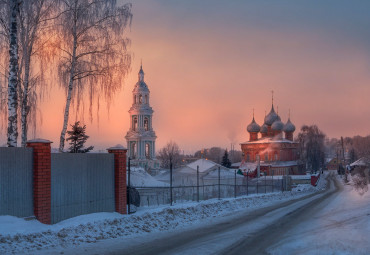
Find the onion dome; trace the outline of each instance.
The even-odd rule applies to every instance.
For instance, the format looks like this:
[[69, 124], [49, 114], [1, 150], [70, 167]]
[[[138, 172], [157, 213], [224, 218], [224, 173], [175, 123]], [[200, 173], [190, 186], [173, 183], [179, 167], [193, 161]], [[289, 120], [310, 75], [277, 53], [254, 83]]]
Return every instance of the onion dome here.
[[273, 104], [270, 112], [265, 118], [264, 121], [266, 125], [271, 126], [275, 121], [280, 119], [280, 118], [277, 114], [274, 109], [274, 108]]
[[259, 132], [261, 128], [260, 127], [255, 121], [254, 116], [253, 119], [251, 123], [247, 126], [247, 131], [251, 133], [254, 132]]
[[290, 121], [290, 117], [287, 122], [284, 126], [283, 132], [284, 131], [285, 132], [294, 132], [295, 130], [295, 125]]
[[273, 131], [283, 131], [284, 127], [283, 121], [282, 123], [280, 120], [276, 120], [272, 125], [271, 127]]
[[260, 133], [264, 134], [267, 134], [268, 132], [268, 128], [266, 124], [264, 124], [261, 126]]

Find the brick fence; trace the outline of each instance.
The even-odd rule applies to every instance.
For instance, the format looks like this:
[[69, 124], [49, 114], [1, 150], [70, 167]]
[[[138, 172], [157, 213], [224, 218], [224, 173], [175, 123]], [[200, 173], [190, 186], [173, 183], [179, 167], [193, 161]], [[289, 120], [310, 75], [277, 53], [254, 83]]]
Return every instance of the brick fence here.
[[[56, 222], [54, 213], [59, 213], [52, 205], [57, 199], [61, 200], [65, 204], [57, 204], [58, 209], [65, 207], [67, 211], [64, 215], [56, 217], [60, 220], [70, 217], [91, 212], [106, 211], [115, 211], [122, 214], [127, 214], [126, 179], [126, 157], [127, 149], [119, 145], [106, 149], [114, 157], [107, 157], [107, 154], [82, 155], [67, 155], [57, 158], [68, 158], [72, 159], [68, 161], [55, 161], [57, 154], [51, 155], [51, 141], [40, 139], [27, 141], [27, 147], [32, 148], [33, 162], [33, 187], [32, 191], [33, 199], [33, 212], [35, 217], [41, 222], [45, 224], [51, 224]], [[99, 162], [98, 170], [89, 170], [98, 163], [81, 163], [81, 158], [88, 160], [94, 159], [94, 162]], [[107, 202], [100, 202], [105, 199], [112, 194], [112, 207], [106, 206]], [[111, 194], [110, 190], [104, 198], [101, 191], [113, 189]], [[76, 207], [75, 202], [83, 203], [82, 207]], [[17, 175], [16, 171], [7, 174]], [[71, 160], [76, 162], [73, 164], [68, 164]], [[75, 190], [78, 190], [82, 194], [77, 194]], [[19, 160], [16, 156], [13, 161]], [[81, 173], [75, 172], [81, 169]], [[80, 179], [85, 180], [77, 180], [76, 175]], [[94, 203], [93, 199], [99, 199]], [[63, 181], [58, 183], [54, 180]], [[87, 209], [80, 209], [85, 206]], [[75, 210], [71, 214], [70, 210]], [[51, 166], [54, 164], [55, 169]]]

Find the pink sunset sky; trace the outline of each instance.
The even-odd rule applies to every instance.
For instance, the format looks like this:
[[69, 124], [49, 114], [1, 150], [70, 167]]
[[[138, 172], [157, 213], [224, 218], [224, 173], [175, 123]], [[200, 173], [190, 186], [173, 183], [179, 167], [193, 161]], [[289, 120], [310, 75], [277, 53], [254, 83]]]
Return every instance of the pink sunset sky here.
[[[369, 135], [370, 117], [370, 54], [370, 28], [369, 3], [359, 1], [357, 6], [347, 1], [292, 1], [192, 1], [149, 0], [133, 2], [133, 18], [131, 28], [127, 35], [132, 41], [130, 49], [133, 55], [132, 70], [126, 79], [122, 90], [113, 97], [109, 113], [102, 102], [98, 124], [96, 117], [91, 124], [87, 115], [82, 121], [87, 125], [88, 145], [94, 145], [97, 150], [103, 150], [115, 144], [127, 145], [124, 137], [129, 127], [129, 109], [132, 103], [132, 93], [142, 59], [146, 82], [151, 92], [151, 105], [154, 109], [153, 126], [157, 136], [157, 149], [162, 147], [172, 139], [188, 154], [202, 148], [214, 146], [227, 147], [232, 143], [240, 150], [239, 144], [249, 139], [246, 127], [251, 121], [254, 107], [256, 122], [262, 126], [265, 113], [271, 110], [271, 91], [274, 90], [274, 105], [278, 107], [283, 122], [287, 121], [289, 108], [291, 112], [291, 119], [298, 129], [304, 124], [315, 124], [330, 137]], [[65, 96], [63, 90], [55, 86], [40, 107], [43, 121], [35, 136], [54, 141], [53, 147], [58, 147], [59, 137], [62, 125]], [[70, 123], [82, 119], [71, 113]]]

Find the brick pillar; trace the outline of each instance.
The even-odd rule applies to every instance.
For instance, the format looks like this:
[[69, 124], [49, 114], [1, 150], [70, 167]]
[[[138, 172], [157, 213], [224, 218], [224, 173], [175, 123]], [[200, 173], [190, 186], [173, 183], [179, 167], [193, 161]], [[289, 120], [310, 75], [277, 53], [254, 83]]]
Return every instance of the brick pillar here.
[[126, 157], [127, 149], [125, 148], [121, 145], [116, 145], [115, 147], [107, 148], [108, 152], [114, 154], [115, 174], [115, 211], [122, 214], [127, 214], [127, 197], [126, 168]]
[[34, 213], [35, 217], [41, 222], [45, 224], [51, 224], [51, 147], [50, 145], [52, 142], [48, 140], [40, 139], [36, 139], [27, 141], [27, 147], [33, 148], [33, 181]]

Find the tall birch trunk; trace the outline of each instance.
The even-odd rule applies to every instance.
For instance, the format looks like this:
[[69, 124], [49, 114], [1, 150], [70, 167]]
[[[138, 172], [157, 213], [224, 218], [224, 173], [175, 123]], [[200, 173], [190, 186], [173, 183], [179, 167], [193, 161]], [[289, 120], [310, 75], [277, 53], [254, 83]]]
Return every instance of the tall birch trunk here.
[[77, 33], [76, 29], [77, 23], [77, 18], [76, 15], [74, 20], [73, 35], [73, 50], [71, 60], [71, 66], [69, 83], [68, 87], [66, 104], [64, 116], [63, 127], [60, 138], [59, 152], [63, 152], [65, 143], [65, 136], [67, 129], [68, 122], [69, 116], [69, 112], [72, 94], [74, 80], [74, 76], [76, 61], [77, 40]]
[[27, 118], [29, 111], [28, 99], [29, 87], [30, 64], [30, 51], [26, 53], [25, 65], [25, 69], [23, 89], [23, 95], [21, 113], [21, 135], [22, 133], [21, 142], [21, 146], [24, 147], [26, 146], [27, 138], [28, 125], [27, 124]]
[[16, 147], [17, 145], [18, 132], [17, 123], [18, 93], [17, 95], [18, 77], [18, 52], [17, 29], [17, 18], [18, 0], [12, 0], [11, 2], [10, 33], [10, 37], [9, 58], [10, 56], [9, 65], [8, 92], [8, 120], [7, 139], [7, 143], [8, 147]]

